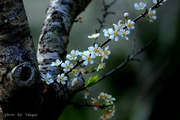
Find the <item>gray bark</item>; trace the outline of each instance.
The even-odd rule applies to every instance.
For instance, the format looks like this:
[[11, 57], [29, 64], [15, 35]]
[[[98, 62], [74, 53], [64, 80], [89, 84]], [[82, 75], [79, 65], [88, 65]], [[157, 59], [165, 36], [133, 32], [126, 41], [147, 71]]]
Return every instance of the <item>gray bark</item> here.
[[[14, 120], [19, 119], [18, 114], [23, 114], [25, 119], [30, 119], [26, 115], [26, 113], [36, 115], [32, 119], [57, 120], [62, 112], [74, 95], [84, 87], [84, 80], [80, 77], [77, 84], [73, 87], [70, 86], [70, 80], [66, 85], [62, 85], [55, 83], [50, 85], [47, 92], [43, 95], [43, 90], [44, 84], [41, 80], [40, 73], [50, 73], [54, 79], [57, 75], [57, 71], [56, 67], [51, 67], [50, 64], [57, 59], [65, 60], [67, 44], [68, 44], [68, 37], [74, 20], [80, 12], [82, 12], [90, 2], [92, 0], [51, 0], [48, 8], [46, 17], [42, 31], [39, 41], [37, 57], [34, 47], [32, 38], [22, 0], [0, 0], [0, 108], [0, 120]], [[8, 117], [4, 117], [8, 114], [12, 114]], [[39, 68], [37, 62], [37, 58], [39, 63]]]

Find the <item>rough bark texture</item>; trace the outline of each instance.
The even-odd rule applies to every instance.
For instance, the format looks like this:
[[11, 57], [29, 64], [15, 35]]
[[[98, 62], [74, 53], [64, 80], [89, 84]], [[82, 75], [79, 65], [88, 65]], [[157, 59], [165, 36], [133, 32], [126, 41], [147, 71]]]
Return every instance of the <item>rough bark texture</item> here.
[[38, 83], [38, 70], [37, 63], [36, 54], [33, 43], [32, 37], [27, 20], [22, 0], [1, 0], [0, 3], [0, 106], [3, 111], [3, 116], [1, 112], [1, 120], [5, 115], [13, 113], [10, 117], [5, 117], [8, 119], [15, 119], [15, 115], [18, 113], [24, 113], [24, 111], [29, 112], [35, 111], [37, 104], [39, 100], [35, 98], [39, 93], [37, 92], [39, 88], [37, 87]]
[[[48, 8], [46, 12], [46, 18], [44, 22], [44, 26], [43, 26], [41, 35], [40, 35], [38, 47], [38, 52], [37, 56], [38, 56], [39, 67], [41, 74], [44, 74], [49, 73], [52, 77], [54, 79], [56, 78], [58, 73], [57, 68], [58, 67], [52, 67], [50, 63], [55, 62], [56, 59], [65, 60], [67, 44], [68, 44], [68, 37], [73, 23], [78, 14], [85, 9], [88, 4], [91, 0], [51, 0]], [[71, 87], [71, 83], [69, 80], [66, 85], [64, 85], [60, 84], [55, 81], [54, 83], [49, 86], [49, 89], [47, 93], [45, 93], [43, 102], [42, 106], [42, 110], [48, 114], [48, 115], [52, 115], [48, 113], [50, 112], [55, 116], [47, 116], [56, 119], [58, 118], [59, 114], [54, 114], [54, 112], [57, 113], [61, 113], [68, 103], [72, 98], [77, 91], [84, 87], [84, 82], [83, 78], [79, 77], [78, 80], [77, 84], [73, 87]], [[46, 102], [48, 102], [49, 104], [48, 108]]]
[[[0, 0], [0, 108], [0, 120], [5, 120], [3, 119], [12, 120], [20, 120], [20, 114], [22, 114], [21, 118], [24, 117], [23, 119], [53, 120], [57, 120], [59, 116], [72, 98], [76, 92], [77, 92], [84, 86], [84, 82], [83, 78], [79, 77], [78, 82], [74, 87], [71, 87], [71, 83], [69, 80], [66, 85], [62, 85], [55, 82], [54, 84], [50, 85], [47, 92], [44, 94], [42, 93], [44, 84], [40, 79], [36, 56], [32, 38], [23, 4], [22, 0]], [[50, 73], [54, 79], [57, 75], [57, 71], [56, 67], [51, 67], [50, 64], [57, 59], [65, 60], [66, 50], [68, 42], [68, 36], [74, 20], [79, 13], [84, 10], [91, 0], [51, 0], [49, 6], [47, 10], [47, 14], [39, 41], [38, 52], [38, 57], [39, 67], [41, 74], [46, 73]]]

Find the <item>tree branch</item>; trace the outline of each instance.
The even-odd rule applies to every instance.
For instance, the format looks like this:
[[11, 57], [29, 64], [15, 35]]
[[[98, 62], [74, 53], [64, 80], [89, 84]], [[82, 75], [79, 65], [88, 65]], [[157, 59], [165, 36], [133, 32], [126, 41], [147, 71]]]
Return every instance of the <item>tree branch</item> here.
[[105, 2], [105, 0], [102, 0], [103, 6], [104, 7], [103, 12], [104, 10], [103, 16], [101, 20], [100, 19], [96, 19], [99, 21], [100, 25], [98, 30], [96, 30], [96, 33], [100, 33], [101, 29], [104, 27], [103, 23], [105, 23], [105, 20], [108, 14], [116, 14], [113, 12], [108, 12], [108, 10], [114, 3], [115, 5], [115, 3], [117, 0], [112, 1], [108, 6]]
[[[37, 55], [39, 64], [39, 68], [42, 74], [49, 73], [51, 74], [52, 78], [56, 78], [57, 74], [58, 74], [57, 71], [56, 67], [52, 67], [51, 64], [53, 62], [57, 59], [63, 60], [64, 62], [66, 55], [67, 51], [66, 50], [68, 42], [69, 42], [68, 37], [74, 20], [78, 14], [84, 10], [91, 0], [80, 0], [76, 1], [70, 0], [71, 1], [55, 0], [51, 0], [50, 4], [47, 10], [43, 28], [39, 39], [38, 51]], [[60, 89], [57, 84], [56, 88], [57, 92]]]
[[[87, 6], [91, 1], [92, 0], [51, 0], [48, 8], [46, 12], [46, 16], [40, 37], [39, 38], [38, 51], [37, 55], [39, 64], [39, 68], [42, 75], [48, 73], [52, 76], [52, 80], [56, 78], [58, 74], [57, 68], [56, 67], [52, 67], [51, 64], [53, 62], [57, 59], [64, 61], [67, 53], [66, 49], [69, 41], [68, 39], [71, 28], [77, 15], [81, 13]], [[42, 101], [41, 110], [45, 113], [43, 118], [51, 117], [51, 119], [57, 119], [61, 113], [67, 105], [67, 103], [71, 100], [74, 95], [80, 88], [84, 87], [84, 81], [82, 77], [78, 77], [78, 81], [75, 86], [72, 87], [70, 81], [68, 81], [66, 85], [64, 85], [60, 84], [55, 81], [54, 83], [49, 85], [48, 91], [44, 94], [44, 98]], [[51, 113], [49, 113], [49, 110], [51, 110]], [[53, 104], [48, 104], [51, 103]]]
[[142, 48], [136, 53], [130, 56], [130, 58], [128, 55], [128, 59], [125, 61], [120, 65], [106, 74], [101, 77], [95, 84], [101, 81], [105, 78], [111, 75], [115, 72], [120, 69], [126, 64], [130, 61], [135, 60], [137, 59], [134, 59], [134, 57], [141, 53], [149, 47], [152, 43], [153, 42], [156, 40], [154, 39], [150, 41], [146, 46]]
[[[12, 113], [16, 114], [17, 112], [21, 113], [28, 112], [33, 112], [31, 111], [37, 112], [37, 105], [40, 101], [41, 98], [40, 93], [41, 87], [39, 87], [39, 73], [37, 63], [36, 53], [34, 47], [32, 37], [26, 15], [22, 0], [13, 0], [3, 1], [1, 0], [0, 3], [0, 107], [2, 108], [2, 112], [0, 112], [1, 120], [5, 118], [5, 113]], [[28, 100], [31, 100], [31, 102], [27, 103]], [[5, 119], [11, 119], [10, 117]]]
[[[105, 12], [103, 16], [102, 20], [99, 20], [98, 18], [98, 20], [100, 24], [99, 30], [98, 31], [96, 30], [97, 33], [100, 32], [101, 28], [102, 30], [103, 24], [105, 21], [105, 16], [106, 18], [108, 8], [112, 6], [110, 5], [112, 5], [118, 0], [115, 0], [108, 5], [105, 4], [105, 0], [101, 0], [103, 1], [104, 10]], [[137, 17], [133, 20], [135, 22], [146, 15], [148, 12], [148, 10], [146, 10], [146, 11]], [[72, 70], [73, 69], [80, 65], [85, 61], [83, 60], [79, 61], [78, 61], [71, 70], [66, 73], [67, 74], [71, 72]], [[163, 0], [162, 0], [156, 4], [150, 8], [153, 9], [154, 9], [158, 7], [161, 2], [162, 4]], [[111, 41], [111, 39], [107, 39], [107, 40], [103, 42], [100, 46], [101, 47], [102, 47], [107, 44], [107, 43]], [[133, 47], [132, 53], [134, 54], [135, 45], [135, 41], [136, 37], [137, 36], [135, 35]], [[122, 28], [124, 29], [128, 28], [126, 27]], [[138, 31], [136, 31], [136, 35], [137, 34]], [[94, 41], [93, 46], [95, 43]]]
[[134, 55], [135, 46], [136, 40], [137, 35], [139, 26], [137, 26], [136, 30], [133, 41], [133, 42], [132, 55]]
[[[75, 109], [76, 108], [79, 108], [85, 106], [90, 107], [94, 107], [96, 105], [92, 104], [88, 104], [88, 103], [83, 104], [70, 102], [69, 105], [73, 105]], [[113, 105], [108, 105], [102, 104], [104, 105], [97, 105], [97, 107], [100, 107], [98, 108], [103, 109], [107, 107], [111, 106]]]
[[[141, 18], [146, 16], [145, 15], [148, 13], [149, 10], [146, 9], [146, 11], [137, 17], [133, 20], [135, 22]], [[156, 4], [150, 8], [153, 9], [158, 8], [161, 2], [162, 4], [163, 0], [159, 1], [158, 0], [157, 4]]]

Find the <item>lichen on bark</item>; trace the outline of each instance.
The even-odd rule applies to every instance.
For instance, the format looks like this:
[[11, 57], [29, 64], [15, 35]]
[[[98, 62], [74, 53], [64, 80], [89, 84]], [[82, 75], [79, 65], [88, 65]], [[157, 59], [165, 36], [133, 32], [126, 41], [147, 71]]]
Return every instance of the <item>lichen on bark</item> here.
[[[73, 88], [69, 80], [66, 85], [63, 85], [55, 83], [49, 86], [48, 91], [43, 95], [43, 89], [44, 85], [40, 78], [39, 73], [45, 73], [49, 72], [54, 78], [58, 75], [56, 67], [49, 66], [55, 59], [65, 60], [67, 44], [69, 43], [68, 37], [73, 23], [78, 14], [84, 10], [91, 0], [51, 0], [48, 8], [46, 12], [46, 16], [42, 30], [39, 40], [37, 59], [33, 43], [32, 37], [26, 15], [22, 0], [4, 0], [0, 2], [0, 107], [2, 108], [2, 112], [0, 109], [0, 119], [12, 119], [12, 118], [5, 118], [4, 114], [8, 112], [17, 113], [37, 113], [37, 119], [52, 120], [56, 120], [62, 112], [77, 91], [78, 92], [84, 84], [84, 81], [82, 77], [78, 77], [78, 83]], [[15, 119], [20, 119], [17, 117], [12, 117]]]
[[[53, 77], [51, 78], [55, 79], [58, 73], [57, 68], [52, 66], [51, 67], [51, 63], [55, 61], [57, 59], [64, 61], [67, 53], [66, 49], [69, 41], [68, 39], [70, 31], [75, 19], [80, 12], [82, 12], [91, 0], [65, 0], [67, 1], [61, 0], [51, 0], [48, 8], [46, 11], [46, 16], [42, 30], [39, 40], [37, 57], [38, 57], [39, 66], [40, 72], [43, 74], [48, 73]], [[56, 91], [60, 90], [62, 86], [60, 84], [55, 82], [52, 86]]]

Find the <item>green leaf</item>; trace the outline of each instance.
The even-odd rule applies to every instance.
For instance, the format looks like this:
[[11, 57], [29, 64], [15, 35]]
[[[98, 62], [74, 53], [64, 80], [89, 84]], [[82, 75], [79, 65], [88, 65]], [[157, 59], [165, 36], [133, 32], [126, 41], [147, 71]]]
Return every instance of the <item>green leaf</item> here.
[[85, 87], [88, 87], [96, 85], [95, 83], [99, 80], [99, 76], [98, 75], [90, 77], [88, 81], [85, 83]]

